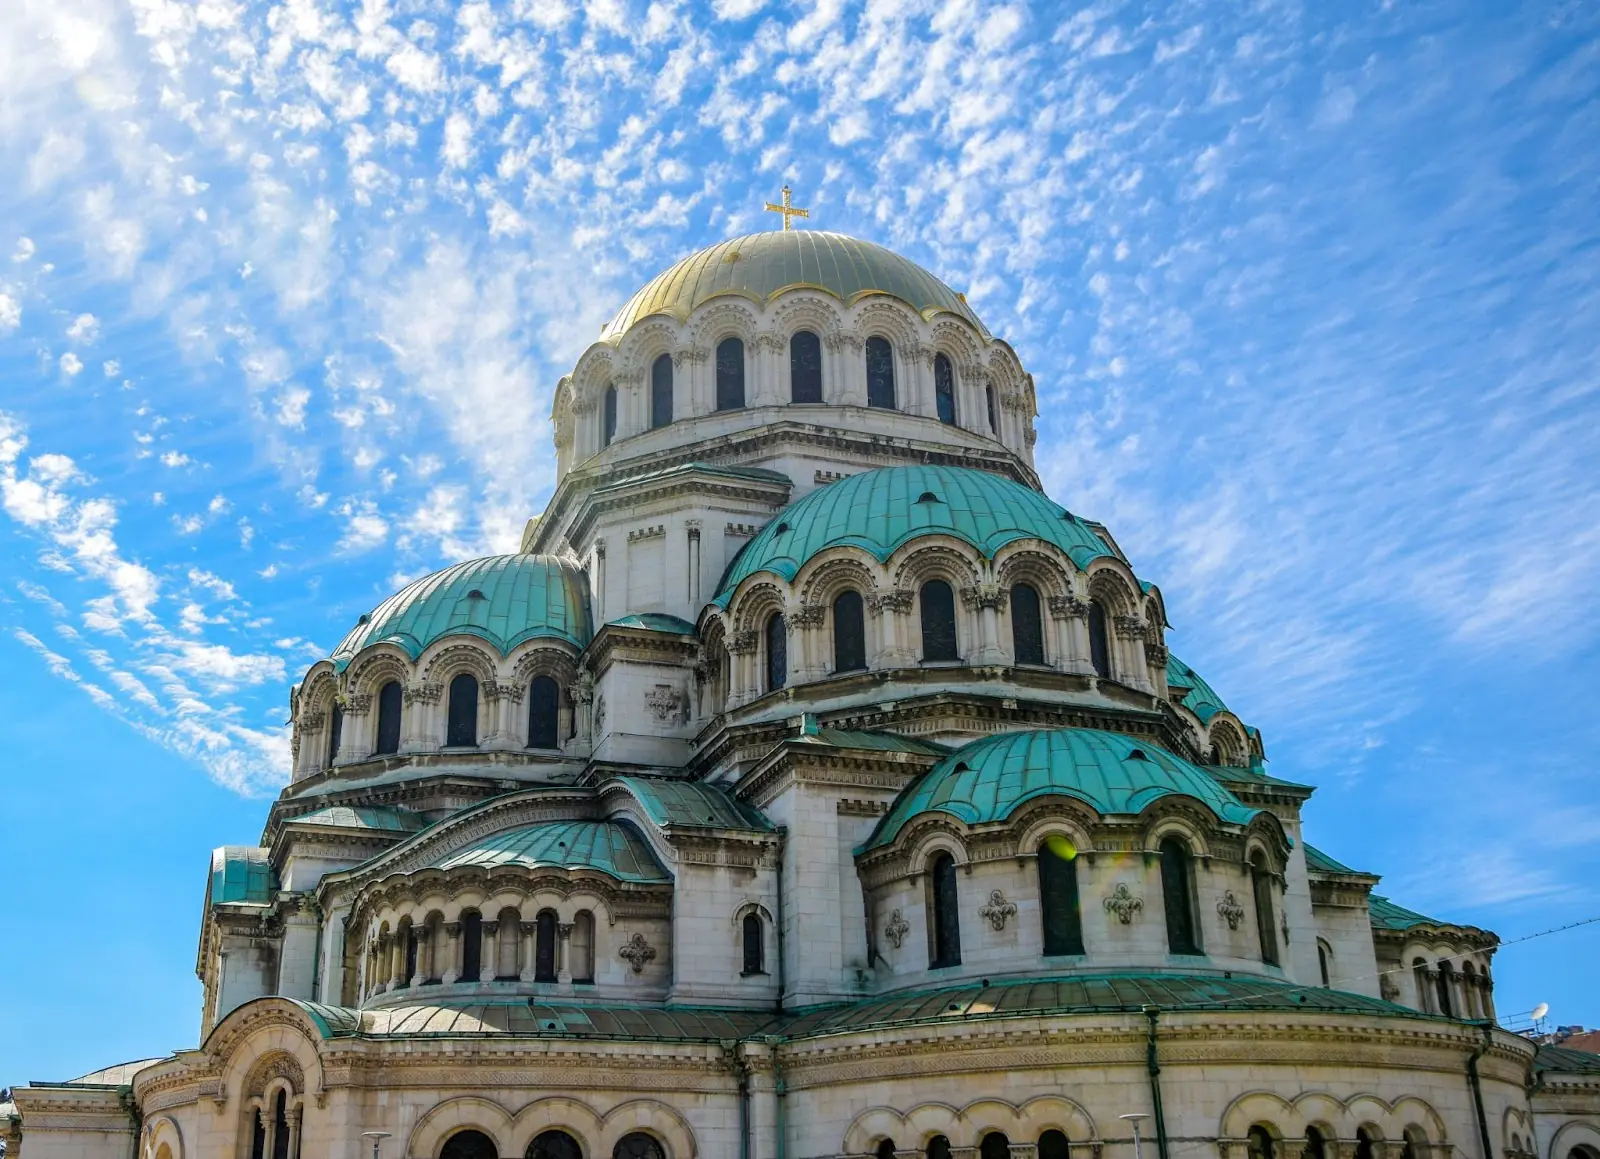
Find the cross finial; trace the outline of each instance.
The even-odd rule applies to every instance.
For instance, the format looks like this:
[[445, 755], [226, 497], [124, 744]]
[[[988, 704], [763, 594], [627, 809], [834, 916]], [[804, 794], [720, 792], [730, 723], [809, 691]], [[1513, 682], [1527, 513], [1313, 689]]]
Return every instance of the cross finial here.
[[787, 231], [792, 229], [791, 218], [796, 217], [809, 218], [809, 209], [793, 207], [791, 201], [791, 189], [787, 184], [781, 189], [782, 199], [781, 204], [765, 203], [765, 211], [776, 212], [783, 215], [783, 230]]

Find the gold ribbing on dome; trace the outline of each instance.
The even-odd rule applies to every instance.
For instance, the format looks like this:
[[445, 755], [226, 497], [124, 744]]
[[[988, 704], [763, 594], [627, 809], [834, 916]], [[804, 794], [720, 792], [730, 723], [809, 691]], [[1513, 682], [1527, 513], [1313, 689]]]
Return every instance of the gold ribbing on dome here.
[[791, 217], [809, 218], [809, 212], [807, 208], [793, 207], [791, 203], [791, 189], [787, 184], [781, 190], [782, 204], [765, 203], [765, 211], [776, 212], [783, 215], [783, 231], [792, 230]]

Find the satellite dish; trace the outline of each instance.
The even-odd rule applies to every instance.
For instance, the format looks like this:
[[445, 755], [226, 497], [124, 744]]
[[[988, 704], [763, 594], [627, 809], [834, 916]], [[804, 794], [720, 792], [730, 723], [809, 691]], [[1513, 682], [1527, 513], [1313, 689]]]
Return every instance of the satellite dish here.
[[1531, 1011], [1531, 1016], [1534, 1021], [1538, 1021], [1546, 1017], [1549, 1012], [1549, 1004], [1545, 1002], [1541, 1002]]

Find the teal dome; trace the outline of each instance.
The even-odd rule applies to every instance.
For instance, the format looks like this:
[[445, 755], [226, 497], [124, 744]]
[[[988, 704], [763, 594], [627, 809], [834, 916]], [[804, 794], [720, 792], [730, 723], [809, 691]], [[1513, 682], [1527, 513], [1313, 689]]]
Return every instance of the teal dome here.
[[493, 834], [438, 860], [437, 867], [446, 870], [461, 866], [478, 866], [489, 869], [510, 865], [525, 868], [552, 867], [570, 870], [595, 869], [624, 882], [657, 883], [671, 880], [642, 836], [627, 823], [608, 821], [557, 821], [530, 825]]
[[1004, 545], [1020, 539], [1040, 539], [1058, 546], [1081, 568], [1096, 557], [1114, 554], [1091, 528], [1041, 493], [987, 471], [947, 466], [901, 466], [862, 472], [818, 489], [776, 516], [731, 562], [715, 602], [724, 605], [741, 581], [759, 572], [772, 572], [790, 581], [810, 558], [828, 547], [853, 544], [884, 561], [905, 542], [925, 535], [947, 535], [962, 539], [991, 559]]
[[399, 645], [414, 659], [436, 640], [455, 634], [475, 635], [487, 641], [504, 655], [526, 640], [538, 637], [558, 638], [582, 649], [592, 636], [586, 579], [580, 570], [554, 556], [521, 553], [477, 559], [456, 565], [414, 581], [362, 619], [333, 652], [332, 660], [340, 671], [363, 649], [378, 642]]
[[1040, 796], [1063, 795], [1080, 799], [1102, 815], [1137, 815], [1158, 798], [1169, 795], [1186, 795], [1204, 804], [1224, 822], [1245, 825], [1258, 811], [1244, 805], [1204, 770], [1145, 740], [1101, 730], [1073, 728], [1007, 733], [973, 742], [947, 757], [909, 788], [877, 827], [864, 850], [891, 844], [908, 821], [924, 812], [944, 812], [969, 825], [1003, 821], [1021, 805]]

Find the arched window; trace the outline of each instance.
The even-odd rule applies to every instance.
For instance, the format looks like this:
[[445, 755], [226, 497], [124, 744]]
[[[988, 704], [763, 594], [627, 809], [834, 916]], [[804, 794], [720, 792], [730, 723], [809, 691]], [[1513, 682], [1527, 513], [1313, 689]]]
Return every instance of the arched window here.
[[878, 1143], [874, 1153], [876, 1159], [894, 1159], [897, 1148], [895, 1142], [892, 1138], [885, 1138]]
[[934, 857], [929, 867], [929, 914], [930, 968], [941, 968], [961, 964], [959, 920], [959, 906], [955, 860], [948, 852], [941, 852]]
[[393, 754], [398, 752], [401, 733], [403, 694], [402, 685], [397, 681], [389, 681], [383, 685], [378, 696], [378, 717], [376, 747], [376, 754]]
[[608, 385], [603, 395], [602, 414], [601, 448], [608, 447], [615, 438], [617, 423], [617, 393], [614, 385]]
[[1078, 885], [1076, 874], [1076, 851], [1065, 837], [1058, 834], [1045, 839], [1038, 848], [1037, 854], [1043, 927], [1044, 954], [1048, 956], [1079, 955], [1084, 953]]
[[1267, 964], [1279, 965], [1278, 945], [1274, 921], [1274, 910], [1272, 892], [1272, 874], [1261, 851], [1257, 850], [1250, 860], [1250, 869], [1258, 935], [1258, 943], [1262, 961]]
[[625, 1135], [615, 1144], [613, 1151], [613, 1159], [665, 1159], [664, 1150], [658, 1141], [647, 1133], [635, 1131]]
[[1327, 1159], [1325, 1138], [1320, 1129], [1314, 1126], [1307, 1126], [1305, 1133], [1305, 1145], [1303, 1153], [1303, 1159]]
[[412, 980], [419, 977], [420, 936], [417, 927], [413, 924], [407, 926], [405, 932], [404, 976], [399, 980], [399, 986], [408, 986]]
[[482, 975], [482, 956], [483, 926], [481, 914], [476, 911], [468, 911], [463, 916], [460, 925], [462, 968], [459, 980], [466, 982], [478, 982]]
[[950, 425], [955, 425], [957, 421], [954, 374], [950, 359], [943, 353], [935, 354], [934, 363], [935, 395], [937, 415], [941, 422]]
[[280, 1087], [273, 1102], [273, 1134], [271, 1153], [272, 1159], [291, 1159], [291, 1134], [287, 1112], [287, 1091]]
[[556, 959], [557, 915], [553, 910], [545, 909], [538, 913], [535, 924], [535, 982], [553, 982], [557, 980]]
[[984, 1134], [980, 1142], [979, 1159], [1010, 1159], [1010, 1146], [1008, 1137], [1002, 1132], [992, 1131]]
[[867, 339], [865, 344], [868, 402], [869, 407], [892, 409], [896, 408], [896, 398], [892, 347], [886, 339], [875, 336]]
[[756, 913], [747, 913], [742, 920], [742, 974], [746, 976], [764, 974], [764, 931], [761, 919]]
[[483, 1133], [473, 1129], [467, 1129], [458, 1132], [449, 1138], [440, 1153], [441, 1159], [498, 1159], [498, 1149], [493, 1140]]
[[1174, 837], [1167, 837], [1160, 842], [1159, 846], [1163, 899], [1165, 909], [1169, 951], [1174, 954], [1194, 955], [1202, 953], [1197, 940], [1192, 897], [1191, 868], [1189, 851], [1181, 841]]
[[1037, 1145], [1037, 1159], [1070, 1159], [1070, 1145], [1067, 1137], [1062, 1131], [1053, 1129], [1044, 1132], [1040, 1135]]
[[717, 346], [717, 410], [740, 410], [744, 405], [744, 343], [736, 338], [724, 338]]
[[535, 1137], [530, 1143], [525, 1153], [525, 1159], [582, 1159], [582, 1149], [572, 1136], [561, 1130], [546, 1130]]
[[574, 984], [594, 984], [594, 914], [588, 910], [582, 910], [575, 915], [572, 932], [569, 941], [570, 971]]
[[943, 1135], [937, 1135], [929, 1140], [925, 1150], [926, 1159], [951, 1159], [951, 1148], [948, 1138]]
[[997, 411], [995, 388], [990, 384], [985, 391], [987, 417], [990, 432], [998, 438], [999, 432], [999, 425]]
[[650, 425], [652, 429], [663, 427], [671, 423], [673, 419], [673, 365], [671, 355], [664, 354], [656, 358], [651, 369]]
[[1088, 619], [1088, 628], [1091, 662], [1096, 676], [1109, 679], [1111, 675], [1110, 652], [1107, 630], [1107, 615], [1104, 607], [1098, 600], [1091, 600], [1089, 604]]
[[786, 626], [784, 616], [780, 613], [773, 613], [767, 621], [765, 631], [766, 657], [766, 688], [768, 692], [775, 691], [784, 687], [787, 679], [786, 634]]
[[949, 584], [942, 580], [931, 580], [923, 585], [920, 592], [920, 608], [923, 661], [928, 662], [946, 662], [959, 660], [953, 592]]
[[1414, 959], [1412, 970], [1417, 999], [1418, 1009], [1425, 1013], [1432, 1013], [1432, 1004], [1431, 1000], [1432, 988], [1430, 984], [1429, 970], [1425, 961], [1421, 957]]
[[802, 330], [793, 335], [790, 342], [791, 370], [791, 401], [795, 403], [823, 403], [821, 355], [821, 345], [819, 337], [814, 332]]
[[328, 767], [332, 767], [337, 758], [342, 739], [342, 734], [344, 713], [341, 705], [336, 700], [331, 707], [327, 758], [326, 763]]
[[1374, 1149], [1372, 1137], [1364, 1126], [1356, 1130], [1356, 1143], [1354, 1159], [1374, 1159]]
[[1399, 1159], [1418, 1159], [1416, 1149], [1408, 1133], [1407, 1135], [1403, 1136]]
[[447, 747], [472, 747], [477, 744], [478, 680], [469, 673], [460, 673], [453, 678], [449, 687], [447, 735], [446, 742]]
[[1317, 944], [1319, 971], [1322, 987], [1331, 989], [1331, 948], [1319, 938]]
[[1453, 990], [1454, 972], [1448, 960], [1441, 960], [1439, 964], [1436, 977], [1437, 985], [1437, 997], [1440, 1013], [1447, 1017], [1455, 1017]]
[[531, 681], [529, 689], [528, 748], [553, 749], [559, 747], [558, 731], [559, 709], [559, 689], [555, 680], [548, 675], [539, 675]]
[[863, 601], [859, 592], [847, 590], [837, 596], [832, 604], [833, 623], [834, 669], [837, 673], [864, 669], [866, 665], [864, 630]]
[[1274, 1140], [1270, 1132], [1264, 1127], [1260, 1125], [1254, 1125], [1247, 1130], [1247, 1159], [1275, 1159], [1275, 1147]]
[[1045, 665], [1045, 657], [1040, 597], [1036, 589], [1024, 582], [1012, 586], [1009, 596], [1014, 660], [1018, 664]]

